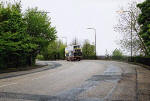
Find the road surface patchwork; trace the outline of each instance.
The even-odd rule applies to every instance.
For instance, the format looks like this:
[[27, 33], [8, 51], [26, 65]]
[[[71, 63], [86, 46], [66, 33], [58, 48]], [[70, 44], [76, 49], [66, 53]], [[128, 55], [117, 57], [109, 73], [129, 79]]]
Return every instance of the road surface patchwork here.
[[[111, 61], [89, 60], [84, 60], [79, 62], [56, 61], [54, 63], [56, 64], [54, 65], [59, 64], [59, 68], [50, 69], [38, 72], [35, 72], [30, 74], [22, 75], [10, 78], [0, 79], [0, 101], [150, 101], [150, 85], [149, 87], [150, 81], [150, 75], [149, 70], [147, 70], [139, 66], [129, 64], [125, 63]], [[45, 61], [40, 61], [41, 64]], [[52, 63], [49, 61], [47, 61], [47, 63]], [[135, 74], [137, 73], [138, 75]]]

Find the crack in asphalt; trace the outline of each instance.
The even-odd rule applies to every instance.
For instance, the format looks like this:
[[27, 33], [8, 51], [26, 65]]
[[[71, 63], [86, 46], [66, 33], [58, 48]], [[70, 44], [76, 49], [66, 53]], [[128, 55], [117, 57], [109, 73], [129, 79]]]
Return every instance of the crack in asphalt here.
[[[95, 76], [93, 76], [89, 79], [82, 85], [79, 87], [75, 88], [65, 91], [61, 92], [55, 96], [42, 95], [26, 94], [19, 93], [5, 92], [0, 92], [0, 96], [1, 100], [3, 97], [3, 101], [5, 98], [18, 99], [28, 100], [41, 101], [104, 101], [104, 99], [102, 98], [85, 98], [81, 99], [81, 97], [79, 100], [77, 96], [83, 92], [85, 92], [87, 90], [91, 89], [99, 84], [100, 84], [101, 81], [106, 80], [111, 80], [111, 78], [113, 78], [112, 80], [118, 80], [118, 77], [115, 79], [116, 75], [115, 77], [110, 77], [112, 76], [106, 75], [106, 76], [106, 77], [103, 76], [105, 76], [105, 75], [93, 75]], [[104, 78], [105, 79], [99, 79], [102, 78], [103, 78], [103, 77], [104, 77]]]
[[[110, 98], [113, 92], [117, 86], [118, 82], [122, 77], [122, 75], [121, 75], [122, 73], [121, 74], [119, 69], [118, 71], [118, 67], [115, 67], [111, 65], [112, 66], [108, 66], [110, 67], [106, 69], [103, 75], [93, 75], [90, 79], [86, 80], [86, 82], [79, 87], [75, 88], [65, 91], [61, 92], [62, 93], [57, 94], [57, 96], [64, 97], [70, 99], [77, 99], [77, 100], [80, 101], [104, 101], [106, 99]], [[114, 86], [104, 98], [91, 98], [79, 99], [78, 100], [77, 97], [77, 96], [83, 92], [87, 91], [87, 90], [91, 89], [101, 83], [101, 81], [104, 81], [115, 82], [115, 85]]]

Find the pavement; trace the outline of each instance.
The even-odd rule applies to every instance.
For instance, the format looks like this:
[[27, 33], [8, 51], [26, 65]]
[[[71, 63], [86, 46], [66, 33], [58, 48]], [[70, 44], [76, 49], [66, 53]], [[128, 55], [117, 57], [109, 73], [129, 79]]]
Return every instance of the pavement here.
[[45, 68], [28, 71], [25, 71], [21, 73], [19, 72], [11, 73], [14, 75], [6, 74], [0, 75], [0, 101], [150, 101], [150, 71], [140, 66], [121, 62], [110, 61], [94, 60], [83, 60], [79, 62], [56, 61], [37, 61], [38, 64], [49, 64]]
[[4, 73], [0, 74], [0, 79], [10, 78], [23, 75], [34, 73], [43, 71], [51, 69], [54, 69], [62, 65], [60, 64], [55, 62], [45, 61], [38, 61], [37, 60], [36, 65], [43, 66], [45, 67], [43, 67], [34, 69], [22, 71], [8, 73]]

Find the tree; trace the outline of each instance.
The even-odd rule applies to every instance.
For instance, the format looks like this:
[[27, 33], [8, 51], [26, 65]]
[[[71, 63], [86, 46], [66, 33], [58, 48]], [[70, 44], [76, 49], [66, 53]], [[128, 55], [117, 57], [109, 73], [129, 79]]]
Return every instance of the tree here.
[[140, 30], [139, 34], [142, 38], [144, 42], [147, 47], [148, 51], [147, 53], [149, 53], [146, 55], [150, 55], [150, 0], [147, 0], [142, 3], [137, 5], [137, 7], [139, 7], [141, 11], [141, 14], [139, 15], [138, 22], [140, 26]]
[[61, 42], [63, 41], [57, 40], [59, 41], [54, 41], [49, 43], [48, 47], [44, 49], [43, 50], [41, 53], [43, 56], [45, 60], [50, 60], [61, 59], [65, 59], [65, 47], [66, 47], [64, 43]]
[[[119, 13], [118, 11], [120, 18], [118, 23], [115, 27], [115, 31], [119, 32], [123, 37], [120, 41], [119, 43], [124, 50], [128, 52], [132, 51], [131, 50], [131, 25], [132, 27], [132, 43], [133, 51], [134, 55], [141, 54], [147, 54], [147, 50], [145, 45], [141, 37], [142, 36], [138, 36], [140, 35], [138, 34], [140, 30], [140, 25], [139, 25], [137, 20], [140, 13], [140, 12], [139, 8], [136, 7], [137, 3], [138, 2], [131, 2], [133, 3], [129, 3], [129, 5], [127, 9], [121, 8], [120, 11], [130, 11], [128, 12]], [[132, 24], [131, 22], [132, 20]]]
[[6, 3], [5, 5], [2, 3], [0, 3], [0, 68], [9, 67], [16, 67], [29, 65], [33, 65], [35, 62], [36, 55], [43, 49], [48, 46], [49, 42], [52, 42], [56, 37], [56, 32], [55, 27], [52, 27], [51, 24], [50, 20], [47, 15], [48, 14], [44, 14], [37, 10], [37, 8], [33, 9], [28, 9], [25, 14], [21, 13], [21, 3], [19, 2], [17, 2], [13, 4], [9, 3]]
[[75, 37], [72, 41], [71, 45], [78, 45], [79, 43], [78, 39]]
[[115, 49], [112, 54], [112, 59], [116, 59], [119, 60], [123, 59], [123, 52], [122, 54], [121, 50], [117, 49]]
[[95, 57], [95, 46], [90, 44], [91, 43], [87, 40], [85, 40], [83, 45], [82, 50], [83, 58], [88, 59], [94, 59]]
[[[34, 63], [34, 58], [36, 53], [34, 54], [33, 54], [37, 48], [38, 46], [34, 43], [32, 42], [33, 38], [29, 36], [26, 32], [27, 26], [26, 28], [26, 24], [23, 18], [23, 16], [21, 12], [21, 8], [20, 3], [10, 4], [9, 2], [8, 4], [4, 6], [4, 5], [2, 2], [0, 5], [0, 68], [11, 67], [15, 67], [27, 65], [32, 65], [30, 64]], [[31, 57], [31, 54], [32, 54], [32, 58], [31, 62], [30, 60], [29, 62], [29, 57]]]
[[27, 26], [27, 32], [30, 36], [34, 38], [34, 42], [39, 45], [39, 50], [41, 51], [43, 48], [48, 46], [49, 42], [53, 41], [54, 39], [55, 41], [56, 35], [56, 31], [55, 27], [52, 27], [51, 24], [50, 18], [46, 15], [48, 14], [43, 11], [38, 10], [38, 8], [31, 8], [33, 9], [28, 9], [25, 13], [24, 18], [26, 22]]

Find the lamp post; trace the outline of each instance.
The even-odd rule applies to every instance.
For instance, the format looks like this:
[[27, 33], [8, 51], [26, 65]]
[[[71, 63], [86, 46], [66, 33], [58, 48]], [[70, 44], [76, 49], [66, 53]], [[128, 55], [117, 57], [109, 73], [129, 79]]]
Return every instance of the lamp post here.
[[94, 30], [95, 34], [95, 59], [96, 57], [96, 29], [94, 28], [88, 28], [86, 29], [90, 29]]
[[126, 12], [131, 14], [130, 18], [131, 16], [130, 20], [131, 18], [131, 23], [130, 21], [131, 25], [131, 28], [130, 26], [131, 30], [131, 62], [132, 60], [133, 53], [132, 55], [133, 47], [133, 40], [132, 35], [133, 37], [132, 29], [133, 31], [133, 25], [132, 27], [133, 23], [132, 25], [133, 15], [131, 11], [118, 11], [116, 12], [122, 13], [126, 13]]

